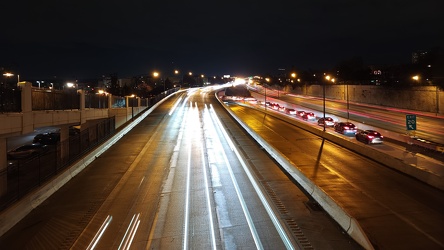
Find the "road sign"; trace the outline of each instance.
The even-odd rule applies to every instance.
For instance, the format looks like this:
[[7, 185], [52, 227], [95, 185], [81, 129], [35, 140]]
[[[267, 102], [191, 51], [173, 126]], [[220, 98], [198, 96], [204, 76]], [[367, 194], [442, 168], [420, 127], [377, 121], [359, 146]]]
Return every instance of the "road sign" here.
[[416, 130], [416, 115], [412, 115], [408, 114], [407, 116], [406, 114], [406, 124], [407, 130]]

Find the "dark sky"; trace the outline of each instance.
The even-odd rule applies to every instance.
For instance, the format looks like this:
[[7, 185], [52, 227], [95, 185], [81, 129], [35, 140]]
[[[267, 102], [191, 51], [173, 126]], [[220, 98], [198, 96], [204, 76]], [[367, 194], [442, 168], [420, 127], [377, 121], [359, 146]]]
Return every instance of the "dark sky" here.
[[390, 64], [409, 63], [412, 51], [427, 50], [439, 46], [444, 47], [444, 0], [389, 0], [379, 1], [323, 0], [217, 1], [182, 1], [162, 0], [154, 1], [132, 0], [121, 1], [109, 0], [62, 0], [28, 1], [16, 0], [2, 4], [0, 17], [3, 23], [0, 38], [0, 66], [6, 66], [19, 72], [21, 79], [52, 76], [84, 78], [116, 73], [121, 77], [144, 74], [157, 70], [164, 72], [176, 69], [209, 75], [250, 75], [262, 73], [274, 73], [278, 68], [317, 69], [332, 67], [342, 60], [361, 55], [366, 64]]

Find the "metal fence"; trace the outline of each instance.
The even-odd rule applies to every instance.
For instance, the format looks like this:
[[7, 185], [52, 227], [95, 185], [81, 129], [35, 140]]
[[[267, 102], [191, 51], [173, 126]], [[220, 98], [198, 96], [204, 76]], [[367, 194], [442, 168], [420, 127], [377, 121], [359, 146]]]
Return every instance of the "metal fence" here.
[[[68, 139], [55, 145], [48, 145], [46, 151], [30, 158], [7, 161], [8, 167], [0, 172], [0, 179], [6, 175], [7, 183], [7, 192], [0, 197], [0, 212], [28, 193], [41, 185], [59, 173], [110, 137], [115, 133], [115, 117], [112, 118], [104, 119], [92, 126], [84, 130], [79, 133], [71, 134]], [[67, 148], [68, 145], [69, 150], [63, 158], [61, 152], [62, 148]]]
[[108, 100], [109, 96], [105, 94], [95, 94], [91, 93], [89, 94], [85, 94], [85, 108], [91, 108], [104, 109], [108, 108]]
[[63, 90], [34, 89], [32, 89], [32, 111], [45, 110], [67, 110], [80, 109], [80, 95], [75, 89]]
[[0, 85], [0, 111], [1, 113], [8, 112], [21, 112], [21, 88], [16, 88], [12, 89], [10, 88], [6, 88], [2, 85]]
[[[70, 134], [69, 139], [60, 142], [56, 145], [49, 145], [47, 151], [31, 158], [16, 160], [7, 160], [7, 168], [0, 171], [0, 179], [7, 179], [7, 192], [0, 197], [0, 212], [46, 182], [67, 168], [73, 163], [85, 156], [89, 152], [115, 134], [115, 117], [102, 119], [82, 131], [70, 130]], [[151, 107], [168, 95], [177, 91], [179, 89], [173, 89], [148, 99], [143, 99], [148, 103], [147, 107]], [[116, 97], [115, 101], [125, 103], [125, 98]], [[62, 148], [70, 148], [62, 157]], [[36, 93], [41, 93], [37, 90]]]
[[124, 97], [116, 96], [112, 96], [111, 103], [112, 108], [120, 108], [118, 107], [122, 108], [126, 107], [126, 98]]

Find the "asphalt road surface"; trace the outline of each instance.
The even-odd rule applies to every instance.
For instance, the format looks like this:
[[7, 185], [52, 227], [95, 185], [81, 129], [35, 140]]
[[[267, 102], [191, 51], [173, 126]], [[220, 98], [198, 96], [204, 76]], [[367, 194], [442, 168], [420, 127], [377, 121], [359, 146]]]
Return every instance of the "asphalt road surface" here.
[[307, 196], [276, 164], [229, 116], [219, 105], [211, 92], [191, 91], [183, 93], [177, 93], [154, 110], [138, 125], [67, 184], [0, 238], [0, 249], [304, 249], [361, 249], [358, 245], [345, 234], [334, 221]]

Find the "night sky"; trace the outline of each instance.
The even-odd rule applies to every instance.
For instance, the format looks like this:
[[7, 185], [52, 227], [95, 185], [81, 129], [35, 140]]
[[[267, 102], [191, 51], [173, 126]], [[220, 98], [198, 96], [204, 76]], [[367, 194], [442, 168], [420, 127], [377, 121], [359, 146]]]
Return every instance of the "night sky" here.
[[196, 74], [217, 75], [229, 74], [246, 76], [255, 74], [274, 73], [280, 68], [304, 70], [331, 68], [341, 61], [360, 55], [366, 64], [401, 64], [410, 62], [412, 52], [418, 50], [429, 50], [434, 47], [444, 47], [444, 0], [373, 1], [325, 0], [220, 1], [156, 1], [128, 0], [124, 1], [100, 0], [61, 0], [27, 1], [18, 0], [3, 3], [0, 16], [3, 24], [0, 39], [0, 65], [16, 71], [22, 79], [41, 77], [66, 77], [87, 78], [116, 73], [120, 77], [148, 74], [153, 71], [170, 72], [176, 69], [186, 72], [191, 71]]

